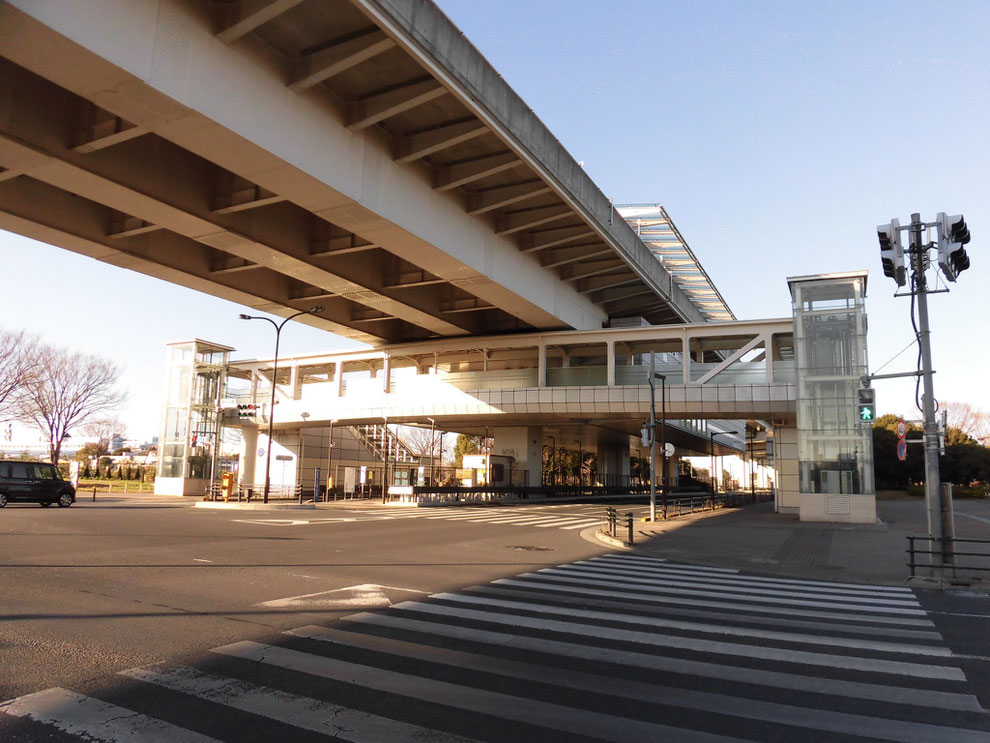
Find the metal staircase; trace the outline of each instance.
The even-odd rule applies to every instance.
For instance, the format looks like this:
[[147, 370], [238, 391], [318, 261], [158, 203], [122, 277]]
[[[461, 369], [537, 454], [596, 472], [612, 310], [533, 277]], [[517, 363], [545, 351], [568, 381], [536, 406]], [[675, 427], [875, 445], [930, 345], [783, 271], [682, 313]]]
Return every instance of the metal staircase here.
[[386, 425], [378, 424], [364, 424], [348, 428], [368, 452], [378, 460], [385, 461], [387, 452], [389, 461], [397, 463], [419, 464], [419, 457], [413, 454], [400, 439]]

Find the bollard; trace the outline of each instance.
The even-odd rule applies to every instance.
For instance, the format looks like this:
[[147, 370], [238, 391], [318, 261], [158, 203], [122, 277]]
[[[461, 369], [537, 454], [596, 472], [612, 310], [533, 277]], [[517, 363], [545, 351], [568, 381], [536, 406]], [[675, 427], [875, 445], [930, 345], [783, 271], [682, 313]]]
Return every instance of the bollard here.
[[96, 502], [96, 486], [94, 486], [92, 490], [92, 502]]
[[633, 512], [625, 513], [628, 527], [628, 541], [631, 546], [634, 542], [633, 525]]

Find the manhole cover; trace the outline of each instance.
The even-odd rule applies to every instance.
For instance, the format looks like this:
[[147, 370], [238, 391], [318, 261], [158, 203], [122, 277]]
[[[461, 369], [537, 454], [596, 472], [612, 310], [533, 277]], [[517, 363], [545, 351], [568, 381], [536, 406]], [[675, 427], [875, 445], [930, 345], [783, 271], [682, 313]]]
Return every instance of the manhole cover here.
[[513, 546], [509, 548], [511, 549], [521, 551], [552, 551], [552, 548], [549, 548], [537, 546]]

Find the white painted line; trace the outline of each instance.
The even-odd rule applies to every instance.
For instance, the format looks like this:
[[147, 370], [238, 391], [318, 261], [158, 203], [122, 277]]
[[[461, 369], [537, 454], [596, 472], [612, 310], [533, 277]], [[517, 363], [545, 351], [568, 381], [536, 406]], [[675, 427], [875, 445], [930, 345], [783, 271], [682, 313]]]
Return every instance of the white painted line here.
[[355, 743], [377, 743], [382, 740], [399, 743], [418, 743], [422, 741], [435, 741], [439, 743], [469, 743], [469, 739], [428, 728], [401, 722], [311, 698], [293, 695], [274, 689], [239, 680], [210, 675], [191, 668], [160, 669], [150, 667], [125, 670], [121, 675], [290, 725]]
[[194, 558], [194, 561], [204, 563], [208, 563], [212, 564], [214, 561], [206, 559], [200, 558]]
[[966, 694], [896, 686], [889, 683], [877, 684], [836, 679], [825, 676], [807, 676], [790, 673], [684, 659], [604, 647], [597, 643], [588, 645], [525, 635], [516, 635], [464, 626], [410, 618], [393, 613], [371, 614], [363, 613], [345, 618], [343, 627], [349, 622], [387, 627], [404, 632], [413, 632], [464, 641], [576, 659], [647, 669], [655, 674], [674, 673], [694, 676], [704, 679], [717, 679], [743, 684], [753, 684], [789, 690], [938, 708], [981, 711], [982, 707], [976, 697]]
[[213, 649], [214, 653], [246, 659], [319, 677], [337, 680], [375, 690], [433, 703], [440, 701], [446, 706], [583, 736], [597, 737], [615, 743], [628, 743], [632, 740], [644, 741], [674, 739], [688, 743], [740, 743], [739, 739], [614, 716], [440, 681], [303, 653], [294, 650], [251, 642], [242, 642]]
[[396, 609], [422, 612], [435, 615], [526, 627], [539, 630], [577, 634], [638, 644], [739, 657], [863, 671], [933, 679], [966, 680], [962, 671], [955, 667], [820, 653], [676, 636], [664, 636], [653, 633], [555, 620], [496, 613], [456, 607], [435, 603], [417, 603], [405, 602], [392, 607]]
[[740, 581], [737, 576], [726, 577], [714, 575], [689, 575], [673, 571], [654, 569], [647, 570], [614, 563], [589, 563], [585, 562], [565, 567], [603, 573], [625, 575], [630, 577], [641, 578], [666, 584], [688, 584], [698, 586], [720, 586], [738, 593], [758, 592], [768, 595], [786, 595], [810, 598], [828, 598], [833, 597], [837, 600], [876, 602], [889, 605], [920, 606], [918, 600], [911, 594], [901, 594], [877, 593], [867, 590], [853, 591], [849, 589], [816, 586], [782, 585], [770, 580], [758, 581]]
[[572, 527], [581, 527], [598, 522], [590, 522], [586, 519], [574, 519], [563, 517], [559, 517], [549, 524], [537, 524], [541, 528], [549, 528], [554, 526], [558, 526], [563, 529], [569, 526]]
[[[666, 607], [733, 610], [738, 614], [740, 607], [739, 602], [712, 601], [678, 597], [674, 602], [669, 596], [647, 594], [634, 588], [623, 590], [612, 590], [585, 585], [582, 581], [570, 580], [565, 583], [551, 582], [534, 573], [519, 578], [494, 580], [492, 586], [515, 586], [541, 590], [625, 600], [633, 599]], [[934, 627], [933, 621], [884, 616], [842, 613], [814, 610], [797, 609], [792, 607], [756, 606], [746, 605], [746, 612], [782, 617], [782, 622], [791, 617], [805, 617], [819, 619], [841, 619], [841, 624], [830, 624], [835, 629], [840, 630], [845, 626], [853, 626], [858, 633], [865, 630], [857, 624], [864, 623], [921, 627]], [[882, 634], [888, 627], [870, 628]], [[745, 621], [751, 618], [745, 615], [738, 615], [738, 620]], [[593, 585], [609, 586], [608, 582]]]
[[[978, 740], [972, 736], [983, 733], [949, 727], [804, 707], [628, 680], [612, 677], [607, 680], [608, 694], [636, 701], [728, 715], [735, 717], [858, 736], [868, 729], [870, 737], [907, 743], [942, 743], [947, 740]], [[489, 656], [418, 645], [404, 641], [316, 627], [309, 627], [286, 633], [324, 642], [485, 673], [493, 673], [512, 679], [519, 679], [599, 695], [602, 690], [603, 677], [586, 672], [537, 665]]]
[[954, 510], [956, 515], [960, 515], [986, 523], [990, 524], [990, 519], [985, 518], [978, 516], [972, 515], [958, 510]]
[[[733, 574], [734, 580], [742, 582], [772, 583], [784, 586], [791, 585], [805, 587], [817, 587], [896, 594], [914, 598], [914, 593], [910, 588], [894, 586], [796, 579], [779, 577], [738, 575], [739, 571], [704, 566], [682, 565], [658, 559], [652, 568], [690, 575], [709, 573], [716, 575]], [[627, 554], [625, 555], [602, 555], [582, 562], [614, 562], [618, 564], [641, 563], [648, 566], [655, 558], [644, 558], [638, 555]]]
[[559, 522], [559, 517], [553, 516], [550, 517], [542, 516], [540, 517], [530, 517], [506, 519], [507, 518], [497, 519], [487, 519], [479, 520], [487, 523], [500, 524], [523, 525], [552, 524]]
[[941, 646], [886, 642], [855, 638], [826, 636], [785, 631], [774, 631], [728, 625], [717, 625], [708, 623], [668, 619], [634, 614], [629, 607], [616, 606], [616, 611], [591, 610], [461, 594], [440, 593], [430, 597], [434, 599], [495, 607], [503, 609], [611, 622], [646, 627], [673, 629], [704, 634], [728, 635], [780, 642], [800, 643], [879, 652], [930, 656], [935, 657], [952, 657], [950, 649]]
[[674, 583], [590, 572], [571, 571], [555, 568], [541, 569], [538, 574], [562, 578], [570, 577], [582, 579], [590, 583], [636, 585], [642, 590], [675, 595], [729, 598], [732, 597], [742, 603], [756, 603], [826, 608], [834, 610], [865, 611], [877, 613], [922, 616], [927, 615], [923, 609], [904, 606], [891, 606], [872, 601], [865, 601], [858, 603], [842, 603], [830, 597], [823, 597], [823, 600], [811, 600], [787, 596], [756, 594], [738, 595], [724, 587], [713, 586], [704, 590], [687, 588]]
[[427, 592], [411, 589], [373, 584], [360, 584], [341, 588], [262, 602], [256, 605], [272, 608], [305, 608], [327, 610], [348, 610], [389, 607], [392, 603], [386, 594], [387, 590], [427, 595]]
[[0, 712], [17, 717], [26, 717], [52, 726], [66, 733], [77, 736], [84, 740], [112, 743], [131, 741], [146, 743], [215, 743], [215, 739], [127, 709], [57, 687], [24, 696], [0, 704]]
[[585, 521], [574, 525], [561, 527], [562, 529], [567, 530], [571, 530], [585, 528], [600, 525], [601, 521], [599, 520], [592, 520], [590, 521]]

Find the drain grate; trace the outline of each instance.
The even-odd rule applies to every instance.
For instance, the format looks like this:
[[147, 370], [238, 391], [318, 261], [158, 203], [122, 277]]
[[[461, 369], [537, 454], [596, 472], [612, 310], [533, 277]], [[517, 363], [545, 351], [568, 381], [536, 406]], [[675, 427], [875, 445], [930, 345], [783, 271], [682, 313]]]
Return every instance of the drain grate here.
[[520, 546], [512, 546], [508, 548], [519, 551], [553, 551], [552, 548], [537, 546], [524, 545]]

